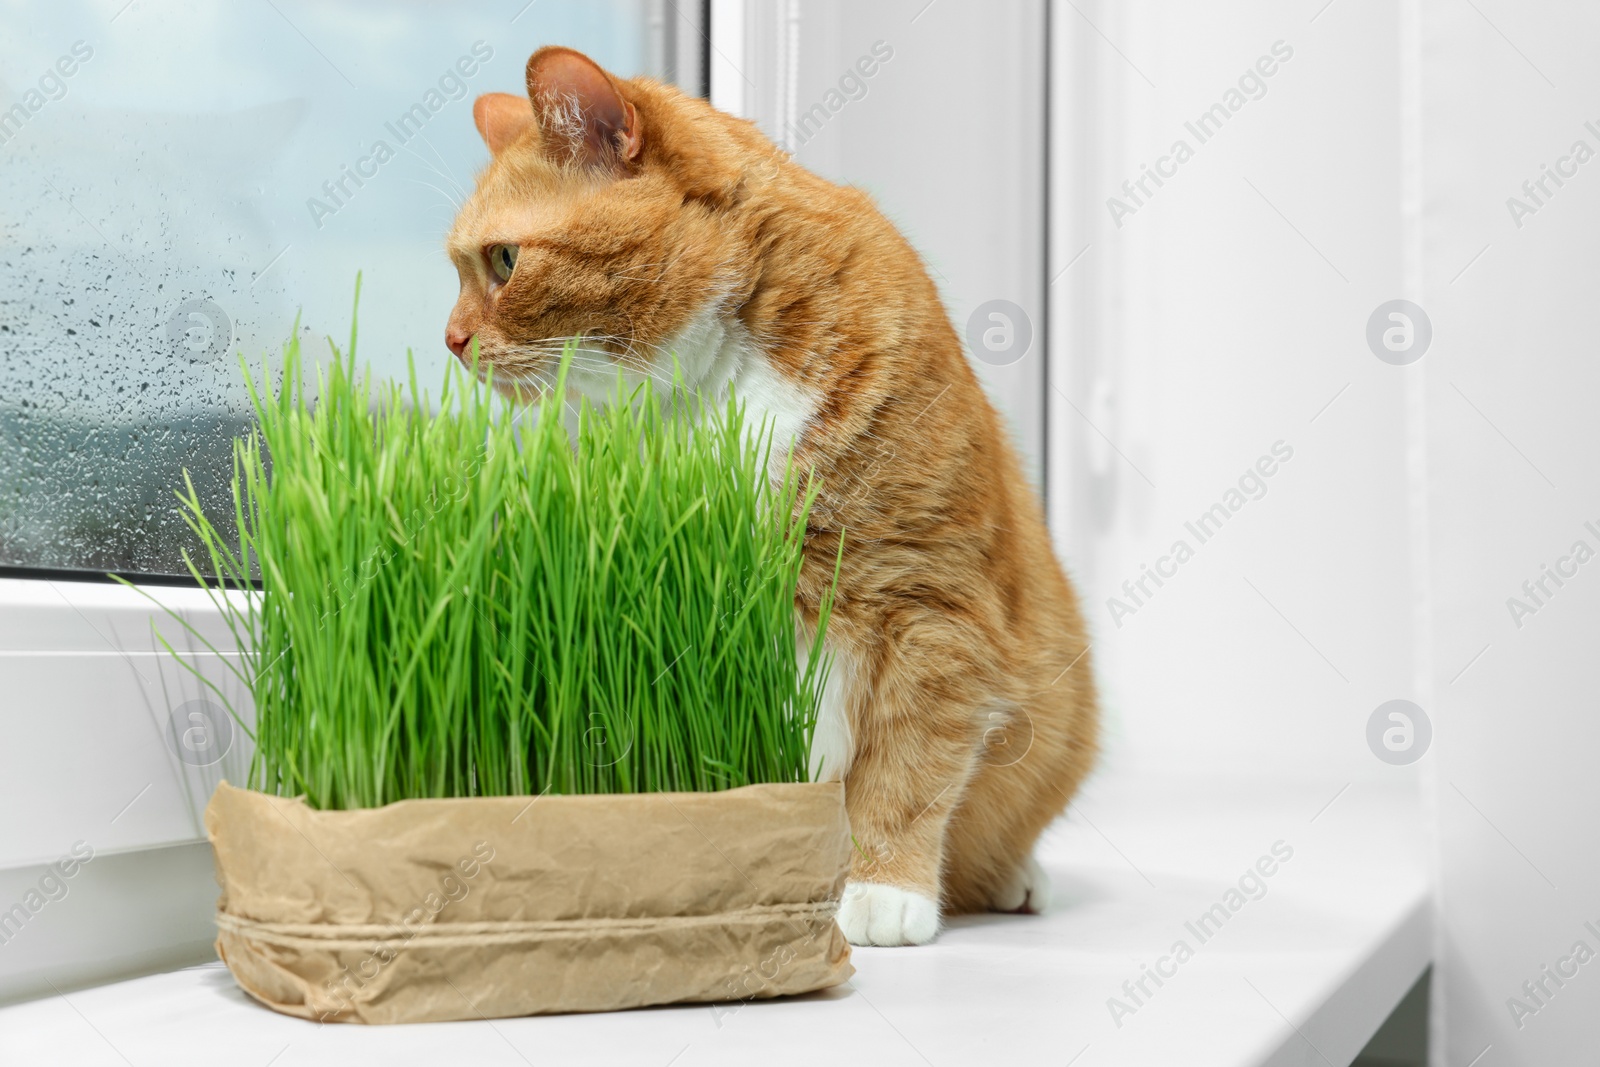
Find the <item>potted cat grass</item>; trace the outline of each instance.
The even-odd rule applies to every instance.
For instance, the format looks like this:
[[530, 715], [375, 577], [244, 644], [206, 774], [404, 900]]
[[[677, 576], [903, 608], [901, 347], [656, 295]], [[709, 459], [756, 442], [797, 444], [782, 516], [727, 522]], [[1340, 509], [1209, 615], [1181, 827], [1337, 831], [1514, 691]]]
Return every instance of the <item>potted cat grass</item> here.
[[223, 540], [190, 486], [182, 502], [217, 580], [189, 564], [227, 619], [242, 652], [237, 672], [255, 701], [248, 789], [221, 784], [204, 813], [220, 884], [217, 950], [245, 991], [271, 1008], [307, 1019], [380, 1023], [482, 1018], [771, 996], [831, 987], [851, 975], [848, 946], [833, 920], [851, 849], [840, 784], [807, 782], [809, 744], [825, 668], [796, 641], [794, 597], [809, 497], [792, 468], [778, 484], [768, 476], [770, 440], [747, 430], [735, 405], [674, 418], [650, 388], [601, 408], [581, 407], [575, 444], [560, 419], [518, 413], [466, 375], [448, 374], [438, 406], [415, 387], [375, 386], [356, 374], [352, 345], [307, 388], [296, 341], [287, 345], [283, 385], [249, 381], [259, 429], [235, 447], [236, 546]]

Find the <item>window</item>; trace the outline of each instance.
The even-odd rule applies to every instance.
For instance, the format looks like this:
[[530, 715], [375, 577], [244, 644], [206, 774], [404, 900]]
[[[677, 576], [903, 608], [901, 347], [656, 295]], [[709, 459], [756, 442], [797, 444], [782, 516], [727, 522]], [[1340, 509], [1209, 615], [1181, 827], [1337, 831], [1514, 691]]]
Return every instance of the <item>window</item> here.
[[232, 438], [246, 428], [247, 403], [236, 358], [274, 358], [296, 320], [314, 352], [325, 334], [345, 343], [357, 273], [363, 272], [360, 351], [378, 374], [405, 374], [406, 346], [416, 346], [419, 372], [429, 376], [445, 357], [441, 333], [457, 287], [441, 238], [486, 154], [471, 122], [471, 100], [482, 91], [519, 91], [527, 56], [542, 43], [561, 42], [584, 50], [611, 69], [663, 77], [699, 91], [703, 49], [697, 4], [662, 0], [522, 0], [448, 7], [375, 3], [157, 4], [134, 0], [119, 7], [73, 2], [10, 9], [0, 24], [0, 363], [0, 568], [182, 575], [181, 549], [193, 543], [172, 501], [186, 468], [205, 502], [226, 515]]

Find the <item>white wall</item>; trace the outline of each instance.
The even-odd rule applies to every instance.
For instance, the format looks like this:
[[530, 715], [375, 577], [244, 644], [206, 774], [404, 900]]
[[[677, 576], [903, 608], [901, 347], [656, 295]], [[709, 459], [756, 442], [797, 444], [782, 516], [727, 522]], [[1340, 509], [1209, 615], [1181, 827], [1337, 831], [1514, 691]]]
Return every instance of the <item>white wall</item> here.
[[[1230, 773], [1383, 780], [1410, 773], [1378, 762], [1365, 744], [1365, 722], [1378, 703], [1412, 695], [1404, 370], [1376, 360], [1364, 343], [1364, 322], [1376, 304], [1401, 294], [1397, 16], [1389, 3], [1347, 0], [1309, 23], [1314, 7], [1242, 0], [1225, 4], [1099, 4], [1061, 17], [1058, 111], [1069, 132], [1058, 140], [1056, 264], [1079, 259], [1051, 289], [1060, 325], [1051, 378], [1061, 392], [1052, 423], [1052, 466], [1062, 474], [1051, 507], [1060, 552], [1076, 569], [1093, 631], [1110, 732], [1107, 767], [1184, 767]], [[1186, 128], [1276, 44], [1292, 58], [1278, 61], [1261, 98], [1248, 101], [1204, 144]], [[1205, 544], [1186, 528], [1280, 442], [1294, 453]], [[1182, 138], [1195, 154], [1139, 206], [1120, 186], [1169, 153]], [[1122, 590], [1181, 540], [1195, 552], [1161, 588], [1148, 579], [1137, 600]], [[1117, 225], [1106, 202], [1114, 196], [1135, 209]]]
[[[1600, 229], [1600, 161], [1587, 164], [1517, 228], [1506, 201], [1581, 140], [1600, 153], [1600, 138], [1584, 122], [1600, 119], [1600, 76], [1592, 59], [1600, 45], [1600, 12], [1592, 4], [1554, 0], [1532, 5], [1476, 0], [1478, 9], [1446, 0], [1423, 0], [1424, 303], [1435, 324], [1437, 348], [1421, 363], [1427, 382], [1437, 744], [1436, 785], [1441, 854], [1439, 991], [1444, 1037], [1437, 1064], [1465, 1064], [1491, 1045], [1482, 1067], [1540, 1066], [1591, 1061], [1600, 1041], [1600, 963], [1591, 962], [1541, 1007], [1520, 989], [1581, 942], [1600, 953], [1600, 896], [1600, 783], [1594, 770], [1600, 730], [1594, 707], [1600, 679], [1600, 564], [1583, 566], [1517, 627], [1506, 602], [1522, 588], [1581, 540], [1600, 552], [1600, 538], [1583, 524], [1600, 521], [1600, 482], [1594, 470], [1600, 436], [1594, 409], [1600, 386], [1593, 313], [1600, 269], [1593, 238]], [[1515, 1022], [1507, 999], [1516, 996], [1539, 1012]]]
[[[1518, 227], [1506, 201], [1581, 140], [1600, 153], [1599, 9], [1573, 2], [1314, 0], [1230, 3], [1079, 3], [1057, 26], [1058, 83], [1053, 262], [1088, 251], [1051, 290], [1058, 325], [1050, 378], [1071, 396], [1050, 426], [1054, 529], [1087, 597], [1111, 731], [1105, 775], [1152, 768], [1325, 777], [1361, 788], [1408, 779], [1423, 794], [1438, 875], [1434, 1064], [1573, 1064], [1599, 1046], [1600, 962], [1533, 1001], [1521, 988], [1583, 943], [1600, 954], [1596, 689], [1600, 564], [1586, 565], [1537, 606], [1520, 589], [1582, 541], [1600, 553], [1600, 497], [1595, 475], [1597, 366], [1591, 311], [1600, 263], [1591, 243], [1600, 221], [1600, 162], [1586, 164]], [[1120, 628], [1105, 604], [1279, 438], [1296, 449], [1262, 499], [1250, 501]], [[1380, 762], [1365, 740], [1369, 714], [1391, 697], [1419, 702], [1436, 731], [1430, 750], [1410, 768]], [[1424, 306], [1435, 336], [1419, 362], [1392, 366], [1368, 349], [1366, 321], [1379, 304], [1398, 297]], [[1268, 85], [1203, 146], [1183, 129], [1279, 38], [1295, 49]], [[1119, 229], [1105, 201], [1180, 136], [1197, 150]], [[1517, 626], [1506, 600], [1516, 595], [1539, 609]], [[1511, 996], [1539, 1012], [1513, 1019]]]

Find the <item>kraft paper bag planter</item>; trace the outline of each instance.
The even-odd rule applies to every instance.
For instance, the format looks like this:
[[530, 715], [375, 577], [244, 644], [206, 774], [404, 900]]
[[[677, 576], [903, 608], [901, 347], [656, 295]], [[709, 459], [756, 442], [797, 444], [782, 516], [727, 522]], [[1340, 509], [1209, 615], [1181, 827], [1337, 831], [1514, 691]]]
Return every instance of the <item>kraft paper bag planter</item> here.
[[204, 813], [220, 884], [217, 950], [245, 992], [275, 1010], [313, 1020], [388, 1023], [489, 1018], [778, 996], [834, 987], [852, 975], [848, 945], [833, 919], [849, 865], [850, 838], [840, 783], [764, 784], [713, 792], [405, 800], [374, 809], [315, 810], [298, 801], [221, 784]]

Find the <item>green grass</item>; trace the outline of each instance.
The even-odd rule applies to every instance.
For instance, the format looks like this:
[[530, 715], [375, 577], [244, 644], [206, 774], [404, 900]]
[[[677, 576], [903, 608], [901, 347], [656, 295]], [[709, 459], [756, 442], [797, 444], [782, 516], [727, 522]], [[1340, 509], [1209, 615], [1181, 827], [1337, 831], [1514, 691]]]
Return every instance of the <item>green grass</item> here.
[[356, 373], [354, 325], [349, 346], [307, 384], [297, 333], [285, 348], [281, 387], [244, 369], [259, 428], [236, 443], [232, 488], [238, 544], [224, 540], [189, 482], [178, 498], [219, 579], [209, 581], [186, 553], [188, 570], [211, 594], [243, 651], [235, 671], [254, 701], [252, 789], [303, 797], [315, 808], [370, 807], [408, 798], [725, 789], [752, 783], [804, 781], [825, 664], [797, 646], [795, 595], [806, 515], [816, 494], [790, 465], [777, 485], [768, 477], [771, 437], [766, 428], [748, 427], [734, 398], [722, 406], [642, 388], [600, 408], [581, 403], [575, 443], [559, 418], [516, 409], [452, 363], [438, 404], [417, 388], [414, 364], [407, 389]]

